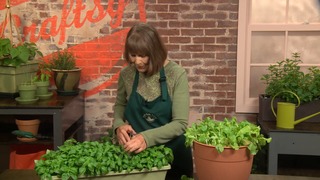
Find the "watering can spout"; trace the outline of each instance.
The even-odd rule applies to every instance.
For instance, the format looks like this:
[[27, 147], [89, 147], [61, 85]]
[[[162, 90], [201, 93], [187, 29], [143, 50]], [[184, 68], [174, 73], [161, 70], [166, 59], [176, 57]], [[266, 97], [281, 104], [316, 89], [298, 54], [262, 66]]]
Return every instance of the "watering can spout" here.
[[294, 125], [298, 124], [299, 123], [309, 119], [315, 116], [320, 114], [320, 112], [319, 112], [312, 114], [308, 116], [302, 118], [294, 121]]

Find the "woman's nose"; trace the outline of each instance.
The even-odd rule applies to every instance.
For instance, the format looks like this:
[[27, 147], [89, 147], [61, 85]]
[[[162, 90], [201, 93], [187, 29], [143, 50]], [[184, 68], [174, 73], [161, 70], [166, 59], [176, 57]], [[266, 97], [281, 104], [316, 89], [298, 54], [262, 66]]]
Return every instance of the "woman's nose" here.
[[135, 64], [144, 64], [144, 61], [142, 57], [138, 56], [137, 55], [134, 59]]

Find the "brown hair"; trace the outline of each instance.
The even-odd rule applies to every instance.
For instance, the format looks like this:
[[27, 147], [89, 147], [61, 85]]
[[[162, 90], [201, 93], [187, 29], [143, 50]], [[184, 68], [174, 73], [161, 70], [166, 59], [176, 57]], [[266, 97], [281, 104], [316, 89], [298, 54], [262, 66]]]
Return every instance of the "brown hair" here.
[[161, 67], [162, 68], [167, 57], [167, 51], [161, 38], [159, 34], [155, 28], [148, 24], [144, 23], [138, 23], [133, 26], [128, 33], [126, 38], [124, 56], [127, 62], [131, 63], [130, 62], [129, 54], [133, 54], [147, 56], [149, 57], [148, 68], [145, 73], [148, 77], [160, 71]]

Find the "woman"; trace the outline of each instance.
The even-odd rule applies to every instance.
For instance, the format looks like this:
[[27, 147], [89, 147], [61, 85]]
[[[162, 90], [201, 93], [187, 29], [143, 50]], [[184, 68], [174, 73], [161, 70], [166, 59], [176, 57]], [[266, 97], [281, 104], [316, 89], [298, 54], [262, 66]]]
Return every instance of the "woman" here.
[[174, 154], [174, 161], [171, 165], [171, 169], [167, 174], [166, 179], [178, 180], [182, 175], [193, 176], [193, 168], [192, 157], [190, 148], [186, 148], [184, 144], [185, 140], [184, 133], [188, 123], [189, 109], [189, 90], [187, 76], [185, 70], [177, 64], [167, 59], [167, 51], [156, 29], [145, 23], [140, 23], [133, 26], [128, 33], [126, 39], [124, 57], [129, 65], [122, 70], [118, 82], [117, 96], [114, 111], [114, 116], [115, 120], [113, 126], [119, 144], [123, 146], [126, 151], [131, 152], [138, 153], [149, 147], [156, 145], [164, 144], [172, 149]]

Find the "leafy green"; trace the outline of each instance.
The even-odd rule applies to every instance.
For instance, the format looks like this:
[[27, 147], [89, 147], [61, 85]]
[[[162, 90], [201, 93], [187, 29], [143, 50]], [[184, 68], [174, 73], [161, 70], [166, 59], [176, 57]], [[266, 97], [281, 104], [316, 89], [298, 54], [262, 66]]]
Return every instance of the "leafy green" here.
[[186, 138], [186, 146], [191, 146], [195, 140], [196, 141], [205, 144], [211, 145], [215, 147], [219, 153], [223, 152], [225, 147], [230, 147], [237, 150], [242, 146], [246, 146], [250, 150], [251, 154], [255, 155], [262, 147], [271, 142], [271, 138], [265, 138], [263, 134], [260, 133], [260, 127], [245, 120], [240, 122], [234, 117], [230, 119], [226, 118], [222, 121], [213, 120], [212, 118], [208, 117], [198, 123], [194, 123], [187, 129], [185, 134]]
[[39, 51], [36, 44], [32, 42], [27, 42], [21, 43], [17, 45], [13, 45], [9, 38], [0, 38], [0, 65], [4, 65], [8, 66], [8, 65], [17, 67], [28, 62], [29, 61], [33, 60], [34, 58], [37, 54], [42, 57], [43, 57], [43, 55], [41, 51]]
[[[284, 60], [278, 62], [274, 65], [270, 65], [268, 68], [269, 73], [265, 74], [261, 77], [261, 80], [264, 81], [267, 86], [265, 91], [266, 95], [273, 97], [279, 93], [279, 92], [288, 91], [294, 92], [300, 99], [301, 103], [308, 102], [312, 101], [320, 97], [320, 69], [314, 66], [310, 67], [306, 73], [302, 71], [299, 65], [303, 61], [301, 61], [299, 53], [293, 53], [291, 59], [288, 58]], [[287, 93], [285, 92], [278, 95], [278, 97], [288, 102], [297, 103], [297, 98], [291, 93]]]
[[92, 141], [78, 142], [73, 139], [65, 141], [66, 142], [55, 151], [48, 150], [46, 154], [42, 156], [40, 160], [35, 161], [35, 170], [41, 179], [51, 179], [51, 176], [58, 176], [63, 179], [61, 180], [78, 179], [78, 176], [92, 176], [108, 174], [110, 172], [119, 172], [123, 171], [130, 172], [134, 169], [139, 170], [147, 169], [150, 170], [154, 167], [160, 168], [167, 165], [173, 161], [173, 154], [171, 149], [166, 147], [163, 145], [150, 147], [138, 154], [129, 154], [123, 150], [122, 146], [115, 145], [110, 141], [102, 141], [104, 142]]

